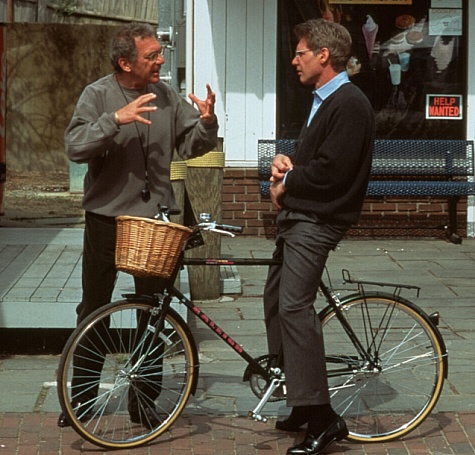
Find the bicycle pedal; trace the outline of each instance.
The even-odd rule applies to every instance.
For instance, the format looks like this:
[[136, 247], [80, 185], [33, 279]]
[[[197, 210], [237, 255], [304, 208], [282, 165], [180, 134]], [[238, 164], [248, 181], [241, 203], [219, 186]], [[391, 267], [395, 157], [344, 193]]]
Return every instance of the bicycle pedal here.
[[260, 414], [258, 414], [252, 411], [249, 411], [248, 413], [248, 417], [256, 421], [264, 423], [267, 423], [268, 419], [268, 418]]
[[286, 397], [287, 391], [285, 383], [281, 384], [280, 384], [273, 393], [272, 396], [274, 398], [283, 399]]

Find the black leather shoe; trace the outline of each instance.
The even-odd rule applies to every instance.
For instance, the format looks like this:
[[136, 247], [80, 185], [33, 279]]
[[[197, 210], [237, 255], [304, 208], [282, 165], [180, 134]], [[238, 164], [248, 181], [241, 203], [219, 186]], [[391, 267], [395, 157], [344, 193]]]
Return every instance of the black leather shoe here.
[[320, 454], [329, 446], [334, 442], [342, 439], [348, 435], [346, 424], [342, 418], [338, 417], [327, 429], [316, 438], [313, 436], [307, 433], [303, 442], [297, 445], [292, 447], [287, 450], [287, 455], [315, 455]]
[[303, 431], [302, 425], [306, 425], [307, 421], [301, 422], [303, 423], [298, 424], [290, 418], [285, 419], [280, 421], [276, 421], [275, 427], [277, 430], [289, 432], [296, 432]]
[[133, 423], [141, 424], [149, 429], [157, 428], [162, 422], [162, 421], [154, 409], [150, 408], [143, 408], [139, 411], [129, 411], [130, 418]]
[[65, 413], [61, 412], [58, 419], [57, 424], [58, 427], [63, 428], [71, 426], [70, 422]]
[[[63, 428], [71, 426], [71, 424], [67, 416], [64, 412], [61, 412], [61, 413], [58, 419], [57, 424], [58, 427]], [[80, 410], [82, 403], [78, 402], [73, 402], [72, 405], [73, 409], [75, 409], [77, 415], [77, 410]], [[87, 420], [88, 416], [87, 414], [86, 414], [79, 419], [81, 421]]]

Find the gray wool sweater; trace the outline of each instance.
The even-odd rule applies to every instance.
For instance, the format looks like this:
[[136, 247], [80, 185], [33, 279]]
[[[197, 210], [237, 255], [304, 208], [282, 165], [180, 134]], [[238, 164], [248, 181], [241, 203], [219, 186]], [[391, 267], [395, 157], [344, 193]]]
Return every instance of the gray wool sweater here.
[[[83, 208], [87, 211], [110, 217], [124, 215], [151, 217], [156, 214], [158, 204], [174, 207], [174, 197], [170, 182], [170, 166], [174, 150], [184, 159], [200, 156], [216, 147], [217, 141], [218, 124], [207, 126], [202, 123], [197, 110], [165, 83], [149, 84], [142, 93], [120, 87], [112, 73], [87, 86], [80, 96], [70, 123], [65, 132], [65, 144], [66, 152], [70, 160], [77, 163], [87, 163], [88, 167], [84, 183]], [[152, 122], [150, 126], [136, 122], [118, 127], [114, 119], [114, 112], [144, 93], [156, 92], [157, 97], [152, 101], [159, 109], [143, 116], [148, 116]], [[147, 165], [150, 197], [147, 202], [142, 200], [141, 193], [145, 186], [145, 171]]]

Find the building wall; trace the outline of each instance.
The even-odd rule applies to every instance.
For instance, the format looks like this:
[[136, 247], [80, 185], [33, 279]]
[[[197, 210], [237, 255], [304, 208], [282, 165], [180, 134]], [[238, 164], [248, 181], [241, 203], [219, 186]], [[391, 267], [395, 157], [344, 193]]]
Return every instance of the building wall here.
[[[467, 112], [466, 111], [467, 125], [467, 138], [470, 139], [475, 140], [475, 71], [468, 71], [467, 79], [468, 89]], [[467, 235], [471, 237], [475, 237], [475, 197], [471, 196], [468, 199], [467, 228]], [[468, 57], [467, 68], [471, 69], [475, 67], [475, 52], [472, 50], [475, 49], [475, 27], [471, 26], [468, 29], [469, 36], [468, 43]], [[471, 0], [468, 4], [468, 14], [469, 16], [468, 23], [473, 24], [475, 20], [475, 3]]]
[[[114, 26], [25, 23], [11, 23], [7, 25], [6, 92], [6, 152], [7, 170], [26, 171], [41, 171], [48, 170], [67, 171], [69, 163], [65, 154], [63, 137], [79, 95], [87, 84], [108, 73], [112, 70], [107, 54], [108, 47]], [[91, 48], [104, 50], [91, 52]]]

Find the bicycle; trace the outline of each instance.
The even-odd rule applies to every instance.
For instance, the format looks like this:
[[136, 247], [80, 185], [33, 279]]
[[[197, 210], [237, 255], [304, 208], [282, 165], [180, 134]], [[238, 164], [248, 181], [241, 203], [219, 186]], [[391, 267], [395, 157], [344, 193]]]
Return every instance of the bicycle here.
[[[279, 262], [273, 259], [184, 258], [184, 251], [201, 243], [201, 231], [228, 233], [240, 232], [241, 228], [216, 223], [207, 216], [200, 216], [200, 221], [192, 230], [168, 222], [167, 210], [158, 216], [166, 222], [129, 217], [119, 217], [131, 225], [139, 220], [160, 229], [176, 229], [185, 233], [180, 241], [169, 241], [163, 243], [176, 243], [176, 258], [166, 271], [152, 271], [167, 278], [165, 293], [152, 296], [124, 295], [124, 300], [108, 304], [94, 312], [76, 328], [64, 347], [58, 371], [58, 393], [61, 406], [77, 433], [93, 444], [106, 448], [132, 448], [147, 444], [170, 428], [184, 409], [190, 395], [195, 393], [199, 371], [198, 351], [193, 336], [186, 322], [170, 305], [173, 299], [188, 309], [188, 313], [197, 317], [248, 364], [243, 376], [260, 402], [248, 413], [249, 417], [261, 422], [268, 421], [261, 413], [266, 403], [285, 399], [285, 373], [280, 366], [281, 359], [265, 355], [254, 358], [196, 305], [173, 285], [183, 265], [271, 265]], [[348, 439], [357, 442], [387, 442], [408, 434], [424, 421], [436, 404], [448, 373], [448, 354], [438, 327], [439, 313], [428, 315], [416, 305], [400, 295], [402, 290], [421, 290], [416, 286], [355, 280], [344, 270], [343, 281], [357, 285], [357, 291], [341, 299], [323, 280], [319, 289], [329, 305], [319, 312], [326, 344], [326, 358], [332, 406], [346, 421], [349, 431]], [[143, 264], [121, 267], [129, 273], [145, 273]], [[366, 291], [365, 286], [392, 287], [394, 292]], [[131, 398], [139, 412], [129, 410]], [[154, 420], [144, 409], [154, 409]]]

